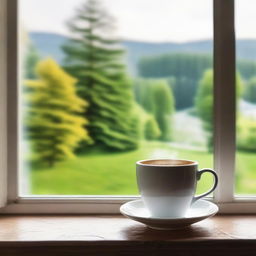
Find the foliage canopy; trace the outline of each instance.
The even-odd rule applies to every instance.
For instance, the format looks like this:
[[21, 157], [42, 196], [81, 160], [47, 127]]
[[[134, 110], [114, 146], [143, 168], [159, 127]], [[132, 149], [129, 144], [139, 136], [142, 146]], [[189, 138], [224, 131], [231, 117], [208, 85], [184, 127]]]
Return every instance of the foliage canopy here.
[[39, 62], [36, 68], [38, 80], [29, 80], [25, 82], [26, 90], [25, 96], [26, 112], [25, 120], [26, 128], [25, 134], [29, 139], [32, 151], [35, 159], [48, 163], [49, 166], [53, 166], [56, 162], [67, 158], [74, 157], [73, 153], [81, 140], [88, 142], [91, 141], [85, 126], [89, 122], [78, 114], [84, 111], [87, 103], [76, 95], [75, 85], [76, 80], [61, 69], [55, 61], [50, 58]]
[[139, 129], [136, 114], [132, 111], [134, 102], [131, 85], [131, 82], [127, 76], [125, 71], [125, 67], [122, 61], [124, 50], [119, 47], [119, 41], [113, 37], [107, 36], [113, 32], [113, 20], [103, 8], [98, 0], [88, 0], [78, 9], [76, 15], [69, 24], [73, 37], [67, 44], [62, 47], [66, 55], [66, 61], [65, 68], [70, 74], [78, 79], [77, 87], [79, 95], [90, 104], [85, 114], [89, 121], [88, 129], [90, 134], [96, 145], [100, 145], [115, 150], [128, 150], [137, 148]]
[[[199, 82], [198, 88], [195, 100], [195, 105], [197, 112], [198, 116], [200, 117], [203, 122], [204, 127], [205, 129], [208, 133], [208, 149], [211, 151], [213, 147], [213, 71], [210, 69], [205, 71], [200, 81]], [[242, 81], [240, 76], [237, 72], [236, 77], [236, 85], [237, 99], [241, 94], [242, 86]]]

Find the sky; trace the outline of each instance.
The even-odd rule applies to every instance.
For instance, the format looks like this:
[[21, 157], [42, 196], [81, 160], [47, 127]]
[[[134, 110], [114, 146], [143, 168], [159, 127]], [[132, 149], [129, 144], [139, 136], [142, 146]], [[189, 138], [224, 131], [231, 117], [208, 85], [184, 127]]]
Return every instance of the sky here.
[[[156, 42], [181, 42], [208, 39], [212, 39], [213, 31], [213, 17], [212, 0], [117, 0], [102, 0], [103, 4], [111, 15], [115, 17], [116, 23], [116, 35], [123, 39]], [[40, 31], [51, 32], [65, 35], [69, 35], [69, 31], [66, 28], [66, 22], [75, 15], [75, 9], [86, 0], [19, 0], [20, 19], [22, 27], [29, 32], [34, 31]], [[250, 24], [256, 24], [256, 0], [236, 0], [236, 15], [239, 19], [236, 24], [238, 38], [256, 38], [255, 25], [250, 27]]]

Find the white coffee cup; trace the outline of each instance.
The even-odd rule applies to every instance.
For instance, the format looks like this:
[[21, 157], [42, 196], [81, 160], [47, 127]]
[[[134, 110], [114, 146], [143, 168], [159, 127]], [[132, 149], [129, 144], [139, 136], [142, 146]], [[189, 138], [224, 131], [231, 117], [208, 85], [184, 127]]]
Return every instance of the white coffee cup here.
[[[216, 188], [218, 181], [217, 173], [210, 169], [206, 169], [198, 170], [198, 164], [196, 161], [186, 160], [162, 159], [151, 159], [147, 160], [141, 160], [136, 163], [136, 170], [138, 187], [144, 204], [151, 214], [151, 217], [162, 218], [177, 218], [185, 216], [192, 203], [201, 198], [211, 193]], [[195, 196], [197, 182], [205, 171], [213, 174], [214, 178], [214, 185], [210, 190], [200, 195]]]

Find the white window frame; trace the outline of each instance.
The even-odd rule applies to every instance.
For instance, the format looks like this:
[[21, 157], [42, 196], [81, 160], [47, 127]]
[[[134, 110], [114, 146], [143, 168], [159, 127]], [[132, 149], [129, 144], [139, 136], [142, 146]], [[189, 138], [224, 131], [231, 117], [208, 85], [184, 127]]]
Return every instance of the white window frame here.
[[[0, 203], [0, 213], [7, 214], [19, 213], [26, 214], [36, 213], [79, 214], [102, 214], [119, 213], [119, 207], [124, 203], [138, 198], [138, 196], [52, 196], [47, 197], [43, 196], [20, 197], [18, 193], [18, 149], [17, 145], [18, 133], [17, 89], [18, 81], [18, 47], [17, 43], [18, 39], [17, 26], [18, 15], [17, 0], [0, 0], [0, 96]], [[214, 198], [207, 198], [217, 204], [220, 209], [220, 213], [256, 213], [256, 197], [234, 197], [234, 174], [236, 146], [235, 145], [236, 129], [235, 105], [236, 107], [235, 78], [236, 67], [235, 64], [235, 41], [234, 18], [234, 0], [213, 0], [214, 20], [214, 121], [214, 169], [218, 172], [219, 180], [219, 184], [214, 194]]]

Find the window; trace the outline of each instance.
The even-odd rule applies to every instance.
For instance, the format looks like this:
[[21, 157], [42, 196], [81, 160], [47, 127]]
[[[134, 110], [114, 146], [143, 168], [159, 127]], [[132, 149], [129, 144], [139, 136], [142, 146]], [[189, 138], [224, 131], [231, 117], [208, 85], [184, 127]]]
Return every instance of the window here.
[[[127, 47], [139, 47], [139, 52], [129, 57], [130, 65], [124, 75], [121, 62], [108, 63], [107, 69], [101, 69], [109, 76], [99, 82], [106, 83], [111, 90], [111, 83], [108, 78], [112, 76], [121, 80], [125, 85], [122, 91], [114, 91], [118, 96], [109, 100], [117, 103], [120, 109], [132, 109], [130, 92], [124, 91], [131, 86], [130, 81], [126, 80], [126, 75], [138, 71], [141, 77], [134, 76], [132, 80], [134, 90], [133, 95], [137, 107], [133, 110], [126, 113], [116, 112], [124, 122], [129, 112], [131, 122], [124, 127], [130, 136], [124, 137], [123, 126], [116, 125], [116, 134], [107, 133], [104, 138], [102, 132], [106, 128], [104, 123], [92, 118], [98, 106], [107, 102], [99, 98], [99, 94], [81, 90], [81, 88], [71, 89], [83, 75], [81, 69], [74, 73], [74, 67], [86, 67], [81, 54], [88, 58], [88, 52], [78, 51], [80, 45], [89, 42], [81, 41], [81, 36], [66, 35], [61, 37], [51, 34], [30, 32], [37, 26], [44, 28], [45, 16], [53, 29], [58, 26], [58, 16], [43, 14], [46, 1], [37, 1], [36, 7], [34, 1], [19, 0], [19, 9], [15, 0], [8, 1], [8, 127], [8, 203], [3, 212], [89, 212], [118, 212], [119, 205], [125, 201], [135, 198], [127, 195], [136, 194], [136, 183], [123, 183], [131, 180], [135, 181], [135, 176], [128, 171], [127, 179], [118, 179], [119, 168], [125, 161], [129, 161], [128, 168], [134, 169], [134, 162], [142, 158], [170, 156], [170, 152], [177, 152], [173, 157], [197, 159], [203, 166], [213, 166], [219, 174], [220, 182], [217, 190], [213, 198], [220, 206], [221, 211], [254, 211], [254, 204], [243, 198], [234, 198], [235, 154], [235, 48], [234, 25], [234, 2], [217, 0], [211, 1], [194, 0], [193, 6], [199, 6], [193, 15], [189, 16], [191, 1], [184, 0], [176, 18], [183, 26], [176, 26], [177, 31], [173, 31], [178, 41], [199, 40], [212, 37], [212, 24], [214, 20], [214, 59], [211, 55], [212, 41], [206, 42], [207, 54], [184, 54], [190, 46], [195, 50], [196, 45], [184, 44], [180, 54], [161, 52], [169, 44], [164, 44], [155, 51], [161, 51], [153, 57], [146, 52], [137, 62], [138, 70], [132, 61], [143, 51], [160, 43], [152, 42], [147, 44], [135, 45], [132, 41], [122, 42]], [[168, 23], [170, 9], [164, 8], [164, 13], [158, 12], [154, 5], [155, 1], [151, 0], [147, 7], [147, 16], [153, 9], [162, 20], [154, 23], [144, 24], [149, 18], [136, 20], [142, 22], [127, 28], [137, 41], [146, 40], [165, 40], [161, 34], [161, 26], [165, 27]], [[161, 127], [161, 117], [146, 104], [153, 101], [142, 102], [143, 93], [149, 92], [148, 88], [157, 91], [165, 90], [168, 119]], [[214, 103], [214, 115], [210, 115], [206, 120], [215, 120], [207, 123], [200, 115], [200, 109], [206, 108], [196, 103], [197, 97], [201, 104], [205, 97], [202, 90], [195, 91], [195, 84], [204, 87], [208, 80], [212, 84], [214, 79], [214, 95], [211, 99]], [[99, 51], [124, 58], [122, 49], [112, 46], [113, 38], [100, 38], [93, 34], [85, 35], [97, 41], [90, 46], [98, 50], [93, 57], [97, 59], [110, 59], [107, 55], [96, 55]], [[101, 177], [87, 176], [88, 184], [95, 184], [98, 178], [100, 187], [88, 186], [88, 192], [79, 189], [82, 173], [71, 174], [70, 170], [78, 170], [88, 163], [91, 173], [98, 168], [101, 172]], [[124, 150], [119, 159], [116, 152], [100, 153], [101, 157], [97, 158], [102, 149], [96, 148], [88, 154], [88, 160], [84, 158], [77, 145], [85, 144], [86, 151], [92, 141], [99, 141], [109, 149], [114, 147], [119, 151]], [[142, 118], [131, 114], [140, 112], [145, 119], [141, 144], [145, 143], [142, 151], [124, 158], [126, 151], [122, 147], [127, 144], [127, 150], [133, 150], [139, 140], [137, 125]], [[79, 137], [62, 137], [72, 141], [67, 145], [59, 144], [59, 137], [54, 137], [46, 127], [58, 126], [58, 135], [76, 128], [84, 139], [81, 143]], [[40, 151], [44, 157], [44, 169], [36, 164], [24, 160], [31, 147]], [[167, 65], [176, 65], [183, 61], [187, 76], [170, 73], [162, 73]], [[106, 1], [109, 11], [118, 14], [124, 4], [134, 5], [133, 1]], [[184, 120], [189, 120], [191, 128], [194, 124], [196, 132], [201, 127], [200, 139], [196, 141], [195, 130], [185, 137], [183, 133]], [[47, 50], [46, 42], [54, 42], [59, 46], [52, 55], [55, 59], [44, 59], [42, 52], [49, 55], [52, 49]], [[75, 152], [80, 162], [65, 162], [65, 166], [57, 162], [65, 156]], [[194, 97], [183, 100], [188, 94], [178, 90], [191, 81]], [[87, 79], [98, 78], [101, 74], [93, 73], [93, 65], [88, 68]], [[72, 126], [66, 124], [64, 131], [59, 129], [62, 118], [72, 120]], [[61, 44], [66, 54], [66, 62], [61, 63], [59, 52]], [[131, 17], [127, 8], [122, 17], [125, 25], [136, 21], [135, 12], [132, 21], [125, 23], [125, 17]], [[70, 23], [71, 30], [79, 32], [82, 22], [78, 19], [78, 24]], [[58, 145], [54, 159], [46, 153], [57, 144]], [[116, 165], [116, 176], [112, 175], [111, 181], [107, 180], [110, 176], [110, 166]], [[192, 22], [187, 17], [195, 17], [199, 20], [193, 30], [190, 26]], [[212, 181], [206, 176], [198, 189], [205, 190], [204, 185]], [[41, 135], [48, 136], [44, 144], [35, 144]], [[151, 28], [153, 35], [141, 33], [147, 25]], [[180, 134], [174, 132], [174, 137], [169, 140], [170, 128], [179, 130]], [[64, 9], [70, 11], [69, 5], [85, 1], [69, 1]], [[136, 2], [138, 9], [146, 6], [142, 0]], [[51, 172], [56, 161], [57, 179]], [[109, 113], [100, 111], [96, 114], [109, 118]], [[69, 111], [64, 113], [58, 110], [59, 104]], [[80, 110], [87, 108], [88, 113], [83, 118]], [[181, 1], [167, 1], [177, 7]], [[65, 172], [70, 174], [70, 179], [63, 180]], [[191, 63], [198, 63], [197, 70], [192, 69]], [[39, 125], [45, 122], [45, 116], [50, 123], [45, 126]], [[52, 81], [59, 86], [52, 90]], [[107, 50], [101, 46], [105, 43], [109, 44]], [[19, 27], [24, 17], [24, 28]], [[73, 116], [67, 116], [71, 107]], [[117, 139], [113, 145], [113, 138], [117, 133]], [[41, 47], [41, 57], [36, 51]], [[33, 66], [28, 67], [33, 61], [38, 63]], [[120, 67], [118, 75], [113, 70]], [[44, 115], [34, 115], [42, 110]], [[42, 41], [42, 36], [48, 36], [47, 40]], [[159, 63], [166, 63], [158, 70]], [[203, 151], [196, 151], [199, 147], [204, 147]], [[98, 68], [105, 63], [97, 62]], [[26, 32], [26, 23], [31, 31]], [[209, 152], [214, 151], [214, 160]], [[96, 109], [88, 110], [92, 104]], [[56, 18], [56, 22], [51, 21], [50, 17]], [[27, 2], [31, 4], [29, 8], [25, 7]], [[175, 47], [179, 47], [183, 44], [176, 43]], [[142, 90], [142, 86], [147, 86], [147, 90]], [[177, 103], [172, 102], [173, 95]], [[199, 23], [204, 18], [207, 22]], [[73, 41], [66, 39], [73, 36]], [[89, 129], [88, 134], [82, 129]], [[171, 116], [175, 121], [169, 122]], [[27, 40], [32, 36], [35, 40]], [[210, 69], [202, 70], [202, 66]], [[171, 123], [175, 127], [167, 127]], [[101, 165], [108, 166], [104, 170]], [[192, 78], [197, 75], [194, 83]], [[54, 142], [50, 147], [48, 142]], [[77, 175], [76, 181], [72, 175]], [[20, 138], [19, 149], [17, 145]], [[35, 132], [40, 131], [40, 136]]]
[[247, 195], [255, 195], [256, 190], [255, 167], [254, 169], [255, 161], [255, 123], [256, 125], [255, 116], [256, 112], [255, 103], [255, 87], [254, 83], [255, 79], [255, 56], [256, 50], [253, 48], [255, 47], [254, 34], [251, 25], [255, 23], [255, 18], [252, 14], [253, 8], [249, 8], [249, 6], [254, 7], [254, 2], [247, 0], [242, 2], [237, 0], [236, 5], [236, 38], [237, 78], [237, 119], [236, 123], [237, 127], [237, 140], [236, 163], [236, 171], [235, 194], [240, 196]]
[[[161, 157], [174, 158], [197, 159], [202, 166], [213, 167], [212, 151], [212, 115], [208, 108], [206, 119], [204, 110], [207, 102], [203, 100], [205, 83], [212, 85], [212, 51], [213, 47], [212, 0], [196, 0], [199, 10], [188, 0], [178, 1], [168, 1], [140, 0], [136, 2], [125, 0], [91, 0], [67, 1], [57, 14], [49, 11], [49, 2], [44, 0], [19, 0], [19, 20], [20, 78], [19, 85], [21, 126], [20, 137], [21, 154], [20, 194], [25, 196], [42, 195], [138, 195], [134, 167], [137, 160]], [[199, 191], [206, 191], [212, 180], [206, 175], [199, 184]], [[54, 9], [61, 5], [62, 0], [54, 0]], [[116, 42], [111, 42], [118, 36], [123, 38]], [[64, 82], [73, 77], [76, 81]], [[166, 24], [171, 24], [168, 34]], [[108, 15], [114, 15], [114, 19], [106, 17]], [[190, 31], [197, 26], [201, 29]], [[184, 10], [184, 4], [189, 5]], [[129, 76], [129, 82], [124, 76]], [[71, 106], [76, 109], [70, 111]]]

